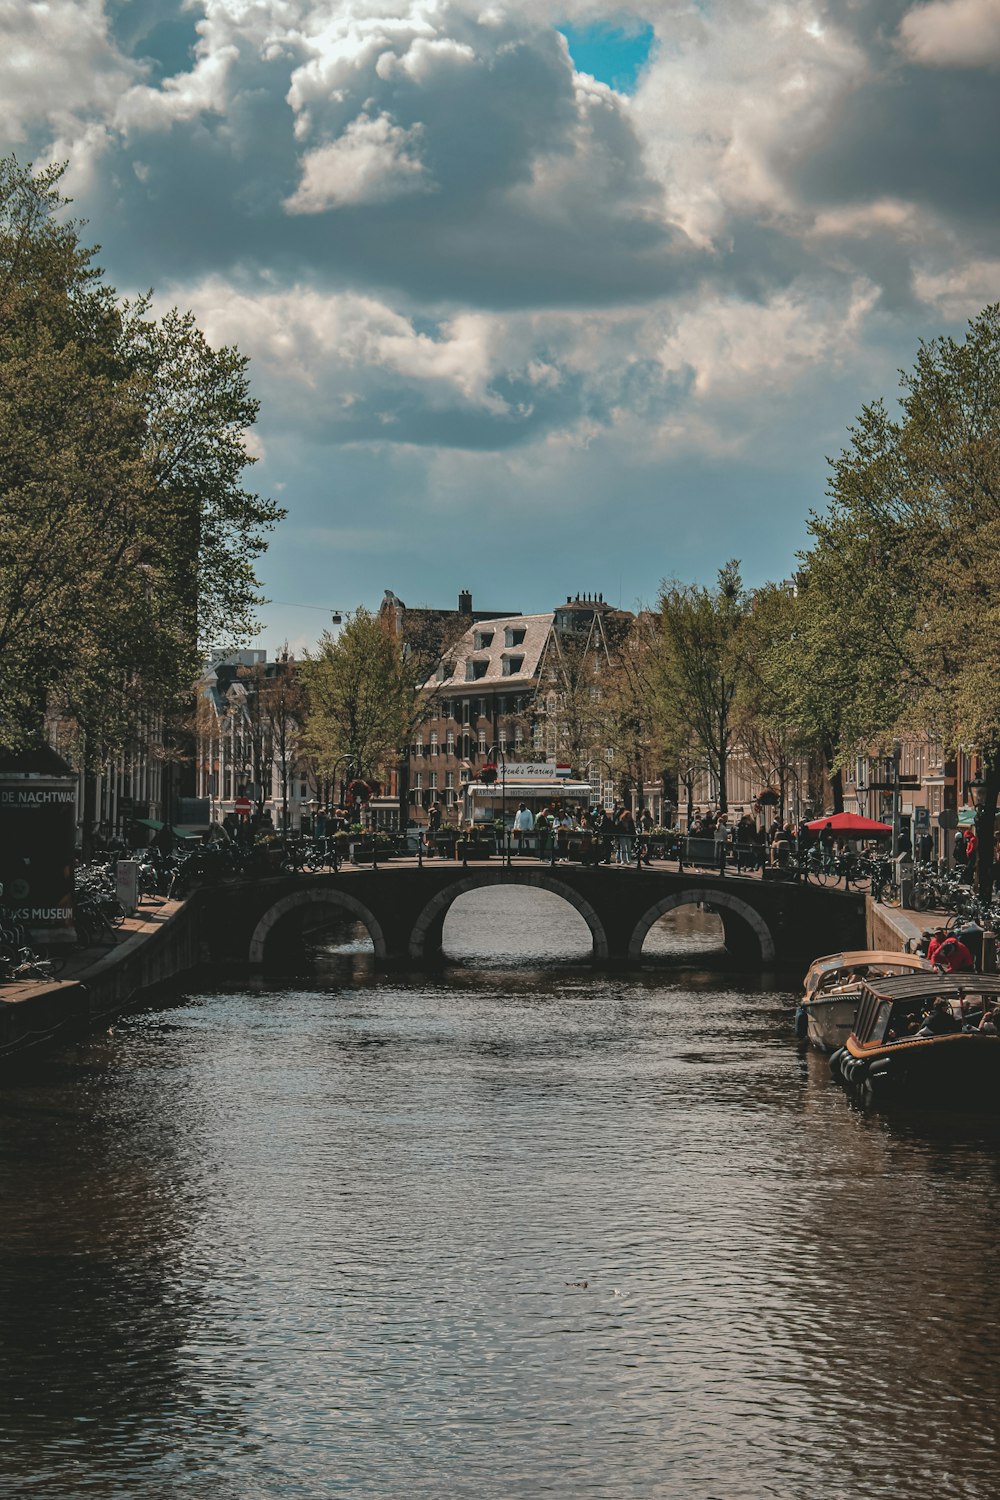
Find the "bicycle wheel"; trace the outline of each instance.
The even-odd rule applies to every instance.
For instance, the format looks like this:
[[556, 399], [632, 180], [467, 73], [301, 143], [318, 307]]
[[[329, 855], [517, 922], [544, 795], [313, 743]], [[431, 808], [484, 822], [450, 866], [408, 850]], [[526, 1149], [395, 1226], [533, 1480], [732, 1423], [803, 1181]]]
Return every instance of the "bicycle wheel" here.
[[913, 909], [921, 912], [930, 909], [931, 901], [931, 894], [929, 888], [923, 884], [915, 884], [911, 891], [910, 900]]

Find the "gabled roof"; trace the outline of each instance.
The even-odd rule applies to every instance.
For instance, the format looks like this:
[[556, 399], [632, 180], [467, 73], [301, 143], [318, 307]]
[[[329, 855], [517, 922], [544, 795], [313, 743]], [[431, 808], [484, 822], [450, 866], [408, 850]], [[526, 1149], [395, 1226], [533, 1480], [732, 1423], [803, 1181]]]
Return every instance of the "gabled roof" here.
[[[425, 686], [466, 692], [474, 690], [477, 685], [526, 685], [536, 680], [539, 663], [553, 623], [553, 613], [534, 615], [512, 615], [475, 623], [463, 634], [449, 653], [445, 666], [453, 666], [452, 672], [444, 678], [433, 677]], [[505, 641], [508, 628], [525, 634], [521, 644], [508, 646]], [[485, 664], [485, 669], [479, 677], [467, 677], [467, 664], [471, 661]], [[490, 642], [477, 645], [477, 638], [490, 637]], [[509, 664], [520, 662], [517, 671], [510, 672]]]

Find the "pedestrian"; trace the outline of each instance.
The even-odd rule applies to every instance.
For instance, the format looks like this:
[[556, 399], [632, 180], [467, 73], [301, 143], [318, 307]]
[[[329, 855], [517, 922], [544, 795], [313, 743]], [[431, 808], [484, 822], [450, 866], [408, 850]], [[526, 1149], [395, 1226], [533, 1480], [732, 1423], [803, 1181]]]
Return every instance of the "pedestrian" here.
[[621, 864], [629, 864], [632, 858], [636, 831], [634, 819], [631, 812], [627, 807], [623, 807], [617, 821], [618, 846], [617, 850], [616, 863]]
[[965, 868], [962, 879], [967, 883], [972, 883], [975, 875], [978, 841], [975, 831], [971, 828], [967, 831], [965, 845]]
[[748, 814], [744, 812], [737, 825], [735, 837], [736, 863], [738, 873], [744, 868], [753, 869], [755, 864], [753, 852], [754, 848], [754, 836], [756, 831], [754, 821]]
[[598, 828], [600, 836], [600, 845], [598, 862], [607, 865], [611, 864], [616, 832], [615, 820], [606, 808], [601, 811]]
[[535, 827], [535, 818], [527, 804], [522, 801], [515, 812], [513, 823], [513, 836], [515, 845], [519, 850], [527, 846], [527, 841]]
[[566, 809], [562, 809], [557, 812], [553, 822], [556, 844], [556, 859], [567, 859], [569, 854], [569, 834], [573, 827], [573, 821]]
[[933, 849], [933, 838], [929, 829], [923, 829], [917, 834], [916, 845], [917, 860], [925, 865], [931, 861]]

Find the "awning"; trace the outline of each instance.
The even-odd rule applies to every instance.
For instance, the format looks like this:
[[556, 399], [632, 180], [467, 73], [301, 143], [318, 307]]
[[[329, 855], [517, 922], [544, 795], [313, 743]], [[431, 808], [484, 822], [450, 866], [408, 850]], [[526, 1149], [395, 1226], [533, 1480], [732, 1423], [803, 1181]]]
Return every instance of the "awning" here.
[[505, 798], [507, 802], [540, 798], [566, 800], [589, 801], [592, 791], [590, 783], [574, 782], [562, 779], [549, 782], [535, 781], [524, 783], [507, 782], [504, 789], [499, 780], [494, 784], [468, 783], [463, 790], [471, 797], [497, 799]]
[[[176, 837], [182, 838], [199, 837], [210, 829], [211, 824], [197, 825], [172, 826], [169, 831]], [[139, 818], [131, 820], [134, 826], [142, 826], [157, 831], [163, 830], [166, 825], [162, 821], [148, 818]]]

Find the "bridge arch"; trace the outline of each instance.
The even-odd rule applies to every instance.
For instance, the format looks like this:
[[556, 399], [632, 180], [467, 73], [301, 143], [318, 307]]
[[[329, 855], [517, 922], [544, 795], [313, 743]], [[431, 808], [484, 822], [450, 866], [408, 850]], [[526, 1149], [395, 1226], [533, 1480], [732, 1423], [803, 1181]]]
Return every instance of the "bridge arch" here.
[[776, 945], [770, 927], [753, 905], [731, 892], [710, 887], [692, 886], [660, 900], [646, 912], [635, 927], [629, 944], [628, 959], [636, 963], [640, 960], [645, 939], [655, 922], [666, 913], [684, 904], [701, 903], [718, 911], [722, 918], [728, 947], [731, 933], [730, 925], [726, 920], [726, 914], [730, 913], [744, 924], [754, 935], [759, 946], [761, 962], [772, 962], [776, 956]]
[[367, 928], [372, 940], [376, 958], [385, 959], [388, 951], [383, 928], [374, 913], [360, 901], [341, 889], [323, 889], [307, 888], [287, 895], [276, 902], [262, 915], [255, 927], [250, 941], [248, 959], [252, 965], [262, 965], [269, 936], [277, 924], [297, 909], [327, 905], [335, 906], [358, 920]]
[[[542, 871], [507, 869], [485, 870], [454, 880], [429, 900], [417, 917], [409, 936], [409, 957], [418, 962], [431, 955], [440, 948], [443, 923], [452, 904], [462, 893], [497, 885], [515, 885], [546, 890], [568, 902], [583, 918], [592, 934], [594, 960], [606, 960], [610, 952], [604, 925], [594, 906], [572, 886]], [[428, 956], [427, 949], [430, 943], [433, 953]]]

